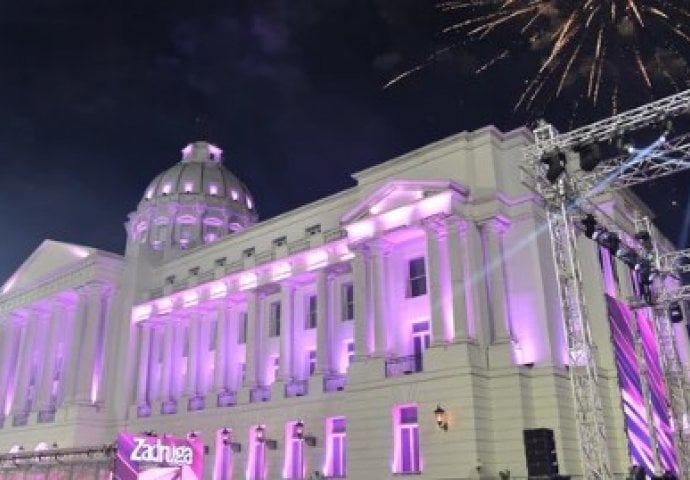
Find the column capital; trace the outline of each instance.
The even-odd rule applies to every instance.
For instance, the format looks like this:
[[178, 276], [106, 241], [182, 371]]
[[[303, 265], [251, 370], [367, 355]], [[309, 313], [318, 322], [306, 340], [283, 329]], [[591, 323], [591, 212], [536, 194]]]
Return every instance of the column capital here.
[[447, 217], [442, 214], [436, 214], [429, 217], [422, 219], [420, 223], [422, 227], [428, 235], [433, 235], [437, 238], [442, 238], [446, 237], [448, 232]]
[[393, 249], [395, 245], [391, 242], [385, 239], [386, 238], [378, 238], [372, 239], [367, 242], [369, 247], [370, 254], [373, 256], [386, 257], [390, 254]]
[[478, 221], [478, 223], [482, 232], [490, 232], [495, 233], [499, 235], [503, 235], [511, 226], [511, 220], [504, 216], [499, 214], [493, 217], [488, 218]]

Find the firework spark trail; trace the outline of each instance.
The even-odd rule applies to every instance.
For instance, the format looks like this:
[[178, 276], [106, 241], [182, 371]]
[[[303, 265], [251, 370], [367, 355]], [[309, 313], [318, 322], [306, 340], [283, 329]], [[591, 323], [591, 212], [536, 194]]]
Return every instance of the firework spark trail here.
[[[690, 0], [448, 0], [436, 6], [454, 19], [442, 31], [445, 35], [454, 36], [457, 41], [431, 54], [419, 64], [398, 75], [386, 84], [387, 88], [440, 60], [443, 53], [479, 42], [490, 42], [497, 50], [475, 73], [484, 73], [505, 59], [519, 59], [519, 49], [527, 46], [524, 53], [542, 56], [532, 78], [527, 78], [515, 108], [530, 109], [539, 98], [558, 98], [565, 90], [581, 88], [582, 94], [594, 105], [605, 95], [611, 99], [611, 108], [616, 110], [624, 99], [618, 97], [634, 88], [652, 89], [657, 83], [675, 89], [687, 82], [690, 45]], [[625, 80], [625, 89], [618, 87]]]

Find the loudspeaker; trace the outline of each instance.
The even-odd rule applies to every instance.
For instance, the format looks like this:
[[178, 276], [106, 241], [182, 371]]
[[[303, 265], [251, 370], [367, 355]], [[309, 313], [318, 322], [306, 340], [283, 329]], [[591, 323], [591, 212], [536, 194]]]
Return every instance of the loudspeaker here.
[[538, 429], [527, 429], [523, 431], [525, 452], [528, 472], [528, 477], [545, 477], [552, 478], [558, 475], [559, 471], [553, 429], [540, 428]]

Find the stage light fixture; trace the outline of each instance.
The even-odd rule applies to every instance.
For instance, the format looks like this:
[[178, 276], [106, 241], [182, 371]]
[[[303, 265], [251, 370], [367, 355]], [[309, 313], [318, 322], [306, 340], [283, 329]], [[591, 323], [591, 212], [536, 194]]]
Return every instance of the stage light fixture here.
[[582, 171], [589, 172], [593, 171], [599, 163], [603, 160], [600, 145], [596, 143], [594, 143], [579, 146], [575, 151], [579, 154], [580, 168]]
[[683, 311], [681, 305], [677, 302], [673, 302], [669, 307], [669, 318], [672, 323], [682, 323], [684, 320], [684, 316]]
[[588, 213], [581, 221], [584, 228], [584, 232], [586, 237], [590, 239], [594, 239], [594, 237], [596, 230], [598, 224], [594, 216]]
[[637, 253], [633, 250], [625, 246], [621, 246], [616, 253], [616, 257], [623, 261], [628, 267], [633, 268], [639, 261], [639, 257]]
[[541, 160], [541, 163], [547, 165], [546, 179], [553, 184], [565, 171], [565, 167], [567, 159], [565, 153], [558, 151], [557, 151], [544, 155]]
[[602, 231], [602, 233], [596, 236], [595, 239], [598, 243], [607, 249], [611, 254], [615, 255], [620, 247], [620, 239], [615, 232], [606, 231]]
[[265, 441], [265, 428], [260, 425], [256, 427], [255, 432], [257, 442], [262, 443]]

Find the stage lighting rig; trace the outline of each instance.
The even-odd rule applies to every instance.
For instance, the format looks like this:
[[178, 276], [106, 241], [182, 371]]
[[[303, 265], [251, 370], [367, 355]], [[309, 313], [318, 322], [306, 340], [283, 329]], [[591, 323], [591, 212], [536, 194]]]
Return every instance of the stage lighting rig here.
[[558, 151], [545, 155], [540, 162], [548, 166], [545, 174], [546, 179], [552, 184], [556, 182], [560, 176], [564, 173], [567, 160], [565, 153]]

